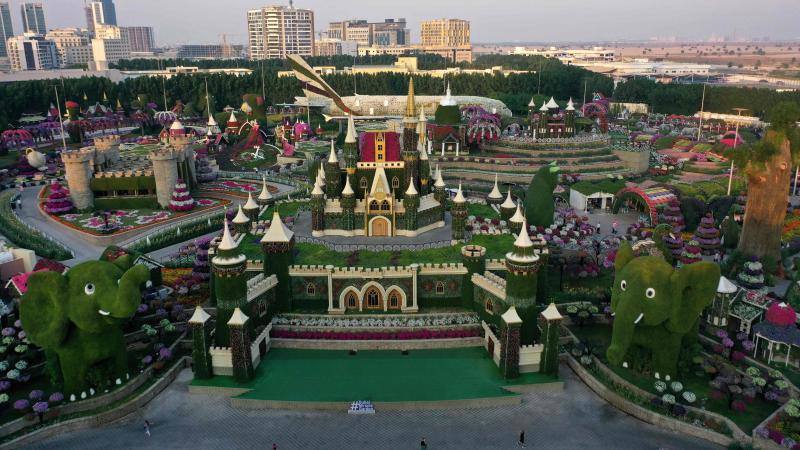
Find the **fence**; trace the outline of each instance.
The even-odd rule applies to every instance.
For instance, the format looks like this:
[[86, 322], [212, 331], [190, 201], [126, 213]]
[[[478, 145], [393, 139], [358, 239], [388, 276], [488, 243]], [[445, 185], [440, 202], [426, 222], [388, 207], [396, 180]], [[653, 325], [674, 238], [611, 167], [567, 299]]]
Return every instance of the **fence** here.
[[[177, 231], [182, 228], [187, 228], [190, 226], [194, 226], [204, 221], [210, 227], [217, 223], [221, 225], [223, 212], [219, 210], [208, 211], [196, 216], [165, 224], [148, 230], [146, 235], [124, 242], [120, 246], [131, 248], [148, 247], [151, 241], [157, 241], [165, 235], [175, 232], [179, 237], [181, 233]], [[186, 239], [189, 239], [197, 236], [187, 236]]]
[[448, 247], [452, 246], [452, 241], [446, 240], [415, 244], [382, 244], [372, 243], [338, 244], [314, 237], [304, 236], [296, 236], [296, 241], [302, 243], [316, 244], [324, 246], [330, 250], [338, 252], [351, 252], [363, 250], [376, 251], [416, 251], [440, 248]]

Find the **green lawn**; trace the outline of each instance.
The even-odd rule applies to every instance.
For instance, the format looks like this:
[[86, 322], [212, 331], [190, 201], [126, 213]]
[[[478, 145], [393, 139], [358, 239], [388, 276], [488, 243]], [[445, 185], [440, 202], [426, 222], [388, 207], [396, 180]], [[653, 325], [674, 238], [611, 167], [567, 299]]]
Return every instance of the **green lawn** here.
[[[747, 404], [747, 410], [741, 414], [730, 409], [726, 399], [715, 400], [710, 397], [712, 389], [709, 385], [711, 378], [698, 371], [678, 379], [684, 385], [684, 389], [696, 393], [698, 401], [695, 406], [700, 407], [705, 399], [705, 409], [720, 414], [729, 418], [747, 434], [751, 433], [753, 429], [778, 408], [778, 404], [774, 402], [769, 402], [759, 397], [751, 403]], [[605, 358], [605, 350], [611, 342], [611, 327], [607, 325], [592, 324], [581, 327], [574, 326], [569, 329], [583, 342], [588, 344], [599, 353], [600, 357], [609, 368], [621, 377], [640, 388], [656, 395], [654, 388], [654, 379], [642, 376], [635, 372], [618, 366], [609, 365]]]
[[494, 218], [499, 218], [499, 214], [491, 207], [488, 205], [484, 204], [468, 203], [468, 214], [473, 216], [493, 219]]
[[430, 350], [413, 350], [405, 357], [398, 351], [360, 351], [353, 357], [344, 351], [272, 349], [258, 368], [254, 381], [239, 385], [230, 377], [217, 376], [209, 380], [193, 380], [192, 386], [244, 387], [253, 389], [239, 397], [250, 399], [296, 401], [344, 402], [359, 400], [391, 402], [398, 401], [431, 401], [511, 396], [517, 395], [504, 390], [503, 386], [552, 382], [555, 378], [538, 374], [526, 374], [511, 382], [503, 380], [498, 369], [482, 347]]

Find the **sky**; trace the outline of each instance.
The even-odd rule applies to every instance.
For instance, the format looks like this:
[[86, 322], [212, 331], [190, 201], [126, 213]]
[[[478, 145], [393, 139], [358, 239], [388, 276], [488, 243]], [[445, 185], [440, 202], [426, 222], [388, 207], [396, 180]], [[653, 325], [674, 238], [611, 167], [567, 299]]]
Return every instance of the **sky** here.
[[[797, 25], [800, 14], [800, 0], [505, 0], [499, 1], [449, 0], [295, 0], [295, 7], [314, 9], [317, 32], [324, 30], [329, 21], [356, 18], [378, 21], [391, 17], [403, 17], [408, 20], [412, 33], [412, 42], [419, 42], [419, 21], [435, 18], [459, 18], [471, 21], [472, 43], [545, 42], [635, 40], [674, 36], [680, 39], [703, 39], [712, 35], [723, 36], [758, 37], [768, 36], [773, 39], [800, 39], [800, 29]], [[266, 5], [289, 3], [249, 0], [115, 0], [119, 26], [148, 25], [154, 27], [157, 45], [189, 43], [218, 43], [222, 33], [227, 34], [229, 42], [242, 43], [246, 42], [246, 10]], [[37, 0], [44, 4], [47, 27], [85, 26], [82, 0]], [[10, 0], [15, 34], [21, 31], [19, 8], [20, 0]]]

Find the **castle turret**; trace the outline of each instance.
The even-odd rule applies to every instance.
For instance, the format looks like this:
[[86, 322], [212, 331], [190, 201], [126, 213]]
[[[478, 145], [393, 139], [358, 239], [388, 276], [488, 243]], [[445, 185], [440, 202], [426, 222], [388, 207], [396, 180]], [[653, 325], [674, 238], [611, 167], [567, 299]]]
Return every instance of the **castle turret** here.
[[238, 233], [246, 233], [250, 232], [251, 226], [251, 220], [248, 216], [243, 210], [241, 203], [238, 207], [238, 211], [235, 217], [233, 218], [232, 223], [234, 230]]
[[253, 198], [251, 192], [248, 192], [248, 198], [242, 209], [252, 223], [258, 220], [259, 215], [261, 207], [259, 206]]
[[164, 147], [151, 151], [148, 156], [152, 163], [154, 180], [156, 185], [157, 202], [161, 207], [166, 208], [169, 204], [174, 188], [180, 176], [178, 169], [178, 152], [175, 148], [169, 147]]
[[215, 292], [217, 311], [215, 338], [216, 346], [229, 347], [229, 331], [227, 323], [236, 308], [243, 308], [246, 303], [247, 290], [245, 273], [246, 269], [246, 257], [239, 249], [239, 244], [233, 237], [230, 232], [226, 218], [223, 224], [223, 235], [212, 259], [213, 284]]
[[272, 196], [269, 191], [268, 186], [266, 179], [266, 174], [262, 178], [262, 189], [259, 195], [256, 200], [257, 204], [262, 207], [270, 206], [275, 202]]
[[418, 142], [419, 164], [419, 182], [421, 195], [428, 195], [431, 191], [430, 162], [428, 157], [427, 150], [424, 144], [424, 139], [421, 137], [425, 135], [420, 135], [420, 141]]
[[409, 82], [409, 88], [407, 98], [406, 112], [403, 121], [403, 137], [401, 157], [404, 162], [406, 183], [419, 173], [419, 153], [417, 150], [417, 128], [418, 120], [416, 116], [416, 109], [413, 79], [412, 77]]
[[512, 217], [508, 220], [508, 226], [512, 233], [518, 234], [522, 228], [523, 222], [525, 221], [525, 217], [522, 213], [521, 208], [519, 203], [517, 203], [516, 211]]
[[325, 211], [326, 201], [324, 192], [318, 182], [316, 182], [311, 193], [311, 199], [310, 203], [312, 220], [312, 235], [317, 237], [324, 235], [325, 225]]
[[412, 177], [409, 182], [408, 188], [405, 192], [403, 199], [403, 204], [405, 211], [404, 215], [405, 223], [405, 229], [409, 231], [415, 231], [418, 227], [418, 211], [420, 204], [420, 200], [419, 193], [415, 187], [414, 178]]
[[65, 176], [73, 203], [78, 210], [88, 210], [94, 207], [94, 196], [91, 187], [92, 172], [91, 163], [93, 156], [93, 152], [89, 149], [82, 149], [82, 150], [63, 152], [61, 156], [65, 169]]
[[495, 205], [500, 205], [503, 201], [503, 197], [499, 189], [498, 182], [498, 175], [496, 174], [493, 188], [487, 196], [486, 201], [489, 206]]
[[513, 201], [511, 193], [511, 189], [509, 187], [505, 201], [500, 205], [500, 215], [502, 220], [508, 221], [514, 214], [517, 208], [517, 204]]
[[329, 157], [324, 165], [324, 170], [326, 182], [326, 194], [329, 199], [333, 199], [339, 197], [340, 187], [340, 165], [336, 153], [334, 141], [332, 139]]
[[447, 199], [446, 186], [442, 177], [442, 173], [437, 163], [435, 171], [434, 192], [434, 197], [439, 204], [445, 205]]
[[549, 133], [547, 128], [548, 114], [548, 110], [547, 103], [545, 101], [539, 109], [539, 117], [536, 136], [538, 138], [545, 138], [549, 136]]
[[277, 209], [273, 214], [270, 227], [260, 241], [264, 254], [264, 272], [265, 276], [275, 275], [279, 281], [276, 290], [277, 307], [279, 311], [287, 311], [291, 309], [291, 298], [289, 268], [293, 263], [294, 233], [283, 222]]
[[359, 159], [358, 138], [356, 131], [352, 114], [348, 115], [347, 133], [344, 142], [343, 154], [345, 162], [345, 168], [347, 176], [351, 184], [356, 183], [355, 176], [357, 163]]
[[461, 294], [463, 307], [471, 309], [481, 308], [477, 311], [482, 311], [485, 305], [474, 305], [474, 286], [471, 280], [473, 274], [478, 274], [483, 275], [486, 270], [486, 248], [476, 245], [467, 245], [462, 247], [461, 252], [463, 265], [467, 268], [467, 272], [462, 278], [462, 289]]
[[356, 202], [355, 193], [350, 184], [350, 179], [346, 177], [345, 180], [345, 186], [342, 192], [340, 202], [342, 209], [342, 221], [341, 226], [343, 230], [351, 231], [355, 229], [355, 208]]
[[461, 183], [459, 183], [458, 191], [453, 199], [451, 208], [452, 224], [452, 239], [455, 241], [460, 241], [464, 239], [466, 219], [468, 213], [467, 210], [466, 200], [462, 191]]
[[505, 262], [508, 273], [506, 279], [506, 300], [510, 305], [515, 306], [523, 321], [522, 338], [523, 343], [532, 343], [534, 334], [536, 313], [537, 273], [542, 262], [528, 233], [527, 220], [523, 219], [522, 227], [515, 240], [513, 251], [506, 253]]
[[535, 121], [535, 117], [537, 109], [534, 97], [532, 97], [528, 105], [528, 118], [530, 126], [531, 132], [536, 129], [538, 125]]
[[565, 110], [565, 133], [566, 137], [571, 137], [575, 136], [576, 132], [575, 115], [575, 110], [572, 98], [570, 98], [568, 102], [567, 106]]

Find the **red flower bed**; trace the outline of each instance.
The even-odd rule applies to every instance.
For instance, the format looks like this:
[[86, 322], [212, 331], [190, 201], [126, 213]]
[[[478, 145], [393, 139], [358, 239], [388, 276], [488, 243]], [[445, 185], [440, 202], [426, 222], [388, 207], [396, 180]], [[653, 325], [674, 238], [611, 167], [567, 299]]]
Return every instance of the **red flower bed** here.
[[391, 332], [369, 331], [355, 331], [351, 332], [327, 331], [301, 331], [279, 330], [273, 329], [271, 332], [271, 338], [296, 339], [323, 340], [408, 340], [431, 339], [444, 339], [478, 337], [482, 335], [479, 329], [443, 330], [423, 330]]

